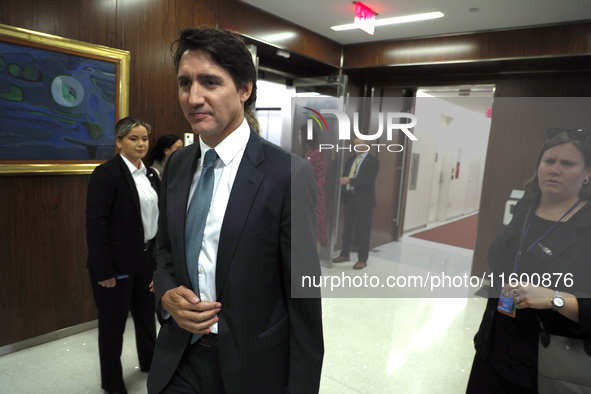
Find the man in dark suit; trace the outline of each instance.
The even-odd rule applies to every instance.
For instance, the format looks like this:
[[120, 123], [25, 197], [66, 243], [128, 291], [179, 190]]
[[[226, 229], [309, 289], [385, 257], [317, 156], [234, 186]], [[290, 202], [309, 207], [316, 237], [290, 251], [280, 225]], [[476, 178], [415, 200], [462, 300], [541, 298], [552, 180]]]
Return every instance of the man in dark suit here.
[[[176, 42], [175, 62], [181, 107], [194, 132], [200, 136], [198, 142], [175, 152], [169, 157], [163, 174], [157, 262], [154, 285], [161, 326], [148, 382], [148, 393], [318, 393], [323, 352], [320, 298], [316, 292], [306, 292], [297, 285], [303, 275], [320, 275], [316, 250], [315, 219], [316, 195], [313, 170], [308, 163], [263, 140], [249, 128], [243, 114], [256, 100], [256, 72], [250, 53], [237, 34], [218, 29], [185, 29]], [[192, 240], [193, 227], [191, 199], [194, 194], [201, 205], [207, 199], [207, 210], [200, 239]], [[211, 194], [201, 193], [208, 188], [200, 183], [210, 179], [211, 170], [214, 178]], [[201, 247], [197, 257], [191, 250], [195, 241]]]
[[[348, 159], [345, 166], [343, 175], [340, 179], [340, 183], [343, 187], [344, 213], [344, 228], [342, 238], [342, 249], [340, 255], [333, 259], [334, 264], [350, 261], [350, 252], [353, 240], [353, 233], [357, 238], [357, 248], [358, 260], [353, 268], [362, 269], [366, 267], [368, 259], [373, 209], [376, 205], [375, 183], [379, 168], [379, 161], [368, 152], [359, 152]], [[363, 140], [355, 138], [354, 145], [365, 144]]]

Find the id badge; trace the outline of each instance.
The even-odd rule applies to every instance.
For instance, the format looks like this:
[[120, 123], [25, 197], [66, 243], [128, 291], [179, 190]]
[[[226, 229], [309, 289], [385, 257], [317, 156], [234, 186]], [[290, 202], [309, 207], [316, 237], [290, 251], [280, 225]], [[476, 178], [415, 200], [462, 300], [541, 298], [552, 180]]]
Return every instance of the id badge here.
[[514, 301], [513, 297], [508, 297], [504, 295], [502, 291], [501, 290], [501, 295], [498, 304], [497, 310], [501, 313], [514, 318], [516, 315], [516, 304]]

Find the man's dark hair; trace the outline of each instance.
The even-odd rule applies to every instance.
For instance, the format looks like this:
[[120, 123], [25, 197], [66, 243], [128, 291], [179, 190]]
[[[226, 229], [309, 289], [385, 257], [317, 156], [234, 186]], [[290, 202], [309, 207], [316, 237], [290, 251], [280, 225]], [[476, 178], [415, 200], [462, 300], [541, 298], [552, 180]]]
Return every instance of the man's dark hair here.
[[253, 86], [251, 95], [245, 103], [245, 109], [253, 106], [256, 100], [256, 85], [257, 75], [251, 54], [241, 37], [237, 34], [230, 31], [216, 28], [187, 28], [182, 31], [171, 46], [171, 53], [174, 60], [175, 70], [178, 73], [179, 66], [182, 55], [188, 50], [194, 50], [199, 49], [208, 52], [216, 63], [229, 72], [238, 90], [252, 81]]

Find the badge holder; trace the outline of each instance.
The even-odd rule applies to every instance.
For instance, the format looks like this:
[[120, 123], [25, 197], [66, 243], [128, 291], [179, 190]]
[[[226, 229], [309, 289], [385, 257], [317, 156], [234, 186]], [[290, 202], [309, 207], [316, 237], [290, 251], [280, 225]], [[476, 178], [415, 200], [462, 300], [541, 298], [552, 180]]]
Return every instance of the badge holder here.
[[497, 308], [498, 312], [502, 313], [510, 317], [515, 318], [516, 314], [516, 304], [513, 298], [514, 297], [508, 297], [502, 293], [502, 290], [501, 293], [498, 304]]

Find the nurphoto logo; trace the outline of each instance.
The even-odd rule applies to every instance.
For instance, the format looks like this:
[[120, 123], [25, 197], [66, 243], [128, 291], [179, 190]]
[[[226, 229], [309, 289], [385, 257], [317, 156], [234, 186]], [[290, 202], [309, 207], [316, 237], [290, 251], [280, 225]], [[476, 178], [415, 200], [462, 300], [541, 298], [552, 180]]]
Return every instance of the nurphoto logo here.
[[[377, 141], [383, 134], [385, 129], [387, 141], [393, 141], [393, 130], [400, 130], [412, 141], [418, 140], [409, 129], [414, 127], [417, 123], [417, 118], [414, 114], [402, 112], [387, 112], [378, 114], [378, 130], [372, 134], [362, 134], [359, 129], [359, 113], [354, 111], [353, 118], [353, 139], [359, 139], [368, 143], [345, 146], [341, 146], [333, 144], [319, 144], [320, 151], [327, 150], [334, 150], [338, 151], [343, 150], [359, 152], [368, 152], [372, 147], [376, 147], [378, 152], [383, 148], [390, 152], [401, 152], [404, 146], [397, 144], [369, 143], [369, 141]], [[338, 129], [338, 141], [347, 141], [351, 139], [350, 132], [351, 122], [348, 115], [342, 111], [334, 109], [321, 109], [320, 112], [308, 107], [302, 107], [309, 112], [303, 112], [310, 117], [307, 121], [307, 132], [306, 137], [309, 141], [313, 139], [313, 123], [316, 122], [322, 131], [329, 131], [328, 126], [323, 114], [331, 114], [337, 117]], [[408, 120], [408, 122], [402, 123], [403, 120]]]

